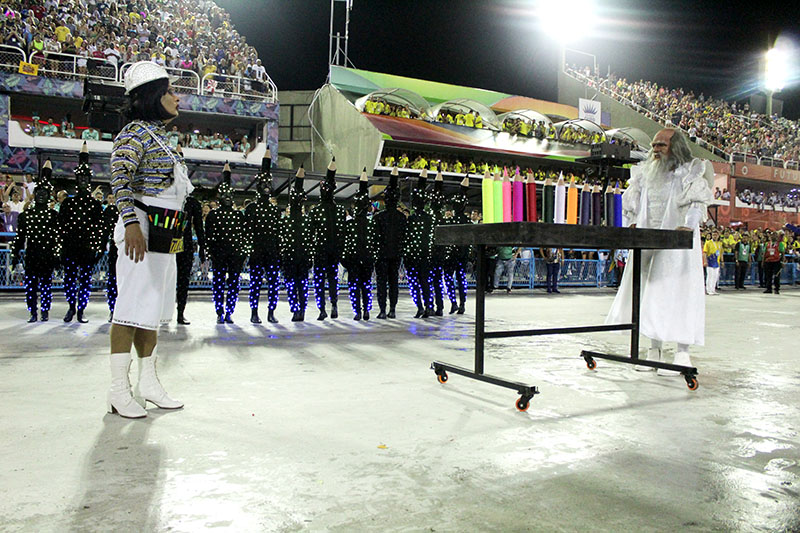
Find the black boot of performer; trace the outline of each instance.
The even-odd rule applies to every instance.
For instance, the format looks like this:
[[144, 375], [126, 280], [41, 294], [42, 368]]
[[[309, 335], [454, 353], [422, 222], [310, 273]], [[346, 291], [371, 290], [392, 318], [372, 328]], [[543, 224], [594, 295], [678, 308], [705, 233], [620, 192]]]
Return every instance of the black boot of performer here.
[[378, 315], [377, 314], [377, 318], [383, 320], [383, 319], [387, 319], [387, 315], [385, 309], [381, 309]]
[[325, 320], [328, 316], [328, 315], [324, 307], [320, 309], [320, 312], [317, 319], [319, 321]]
[[224, 316], [221, 314], [217, 314], [217, 324], [224, 324], [225, 322]]
[[278, 321], [275, 317], [273, 308], [268, 311], [268, 322], [271, 323], [278, 323]]
[[396, 317], [395, 307], [391, 307], [389, 313], [387, 314], [387, 318], [391, 319], [395, 319]]
[[78, 310], [77, 313], [77, 321], [80, 323], [88, 323], [88, 321], [84, 316], [84, 311], [82, 310]]
[[251, 315], [250, 322], [254, 324], [261, 324], [262, 322], [259, 316], [257, 308], [253, 308], [251, 311]]
[[234, 322], [232, 319], [231, 313], [226, 313], [224, 318], [224, 322], [228, 324], [233, 324]]
[[451, 308], [450, 309], [449, 314], [452, 314], [458, 311], [459, 307], [457, 303], [456, 302], [452, 302], [451, 304]]
[[338, 318], [338, 311], [337, 302], [333, 301], [331, 305], [331, 313], [330, 315], [332, 319], [334, 319]]
[[29, 320], [26, 322], [31, 323], [33, 323], [38, 321], [37, 309], [33, 309], [31, 312]]
[[185, 308], [185, 304], [178, 304], [177, 311], [177, 323], [181, 325], [190, 325], [190, 321], [187, 320], [184, 315]]
[[67, 323], [72, 321], [76, 313], [76, 309], [75, 306], [71, 305], [68, 310], [64, 317], [63, 321]]
[[42, 310], [41, 313], [41, 321], [43, 322], [47, 322], [49, 319], [49, 311]]

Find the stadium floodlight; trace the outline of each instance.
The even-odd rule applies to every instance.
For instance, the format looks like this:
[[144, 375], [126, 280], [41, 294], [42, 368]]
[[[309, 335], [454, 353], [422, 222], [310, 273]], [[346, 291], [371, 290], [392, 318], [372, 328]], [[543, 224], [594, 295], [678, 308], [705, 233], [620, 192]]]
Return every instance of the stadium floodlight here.
[[771, 92], [778, 92], [786, 86], [789, 80], [790, 70], [790, 60], [789, 55], [785, 49], [776, 47], [769, 50], [766, 55], [765, 88]]
[[539, 0], [536, 12], [542, 31], [563, 46], [588, 35], [593, 28], [596, 17], [595, 10], [595, 4], [593, 0]]

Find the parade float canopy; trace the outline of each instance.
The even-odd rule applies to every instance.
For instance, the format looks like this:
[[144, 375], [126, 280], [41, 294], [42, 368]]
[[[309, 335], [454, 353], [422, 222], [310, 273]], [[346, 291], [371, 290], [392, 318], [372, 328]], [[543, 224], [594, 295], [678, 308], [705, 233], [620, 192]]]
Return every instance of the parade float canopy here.
[[607, 139], [615, 139], [635, 142], [641, 150], [645, 150], [649, 149], [651, 139], [645, 132], [637, 128], [631, 127], [625, 127], [609, 130], [605, 132]]
[[399, 105], [407, 107], [412, 114], [418, 117], [423, 115], [429, 107], [428, 102], [420, 95], [410, 90], [401, 88], [387, 88], [374, 91], [356, 100], [355, 105], [358, 110], [363, 113], [366, 101], [372, 98], [377, 98], [393, 105]]
[[452, 113], [459, 113], [473, 112], [473, 114], [480, 115], [482, 119], [484, 127], [500, 130], [500, 122], [495, 114], [489, 107], [474, 100], [462, 98], [444, 102], [433, 107], [428, 110], [428, 114], [431, 119], [435, 120], [440, 111], [446, 111]]
[[573, 119], [564, 121], [555, 124], [555, 127], [560, 137], [560, 135], [564, 127], [569, 126], [575, 127], [594, 133], [599, 133], [605, 135], [605, 130], [599, 125], [587, 119]]
[[543, 122], [547, 125], [552, 124], [552, 120], [545, 115], [536, 111], [529, 109], [518, 109], [520, 110], [509, 111], [498, 116], [498, 119], [501, 123], [510, 118], [515, 119], [519, 118], [534, 124], [539, 122]]

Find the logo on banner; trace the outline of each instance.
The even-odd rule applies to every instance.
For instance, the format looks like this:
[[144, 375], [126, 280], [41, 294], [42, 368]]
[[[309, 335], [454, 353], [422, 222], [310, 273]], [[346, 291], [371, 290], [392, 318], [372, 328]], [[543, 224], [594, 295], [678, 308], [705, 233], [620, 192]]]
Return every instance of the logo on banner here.
[[38, 75], [38, 70], [39, 66], [36, 64], [28, 63], [20, 60], [18, 71], [21, 74], [36, 76]]
[[597, 101], [580, 98], [579, 101], [579, 118], [589, 120], [597, 124], [601, 124], [601, 103]]

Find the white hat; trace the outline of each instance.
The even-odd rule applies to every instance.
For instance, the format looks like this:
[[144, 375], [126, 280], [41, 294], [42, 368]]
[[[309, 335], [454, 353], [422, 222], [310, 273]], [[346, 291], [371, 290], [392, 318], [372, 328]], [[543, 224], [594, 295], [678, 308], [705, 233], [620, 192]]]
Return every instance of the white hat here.
[[132, 65], [125, 73], [124, 78], [125, 94], [129, 94], [134, 89], [149, 82], [160, 79], [170, 79], [170, 78], [165, 68], [152, 61], [141, 61]]

